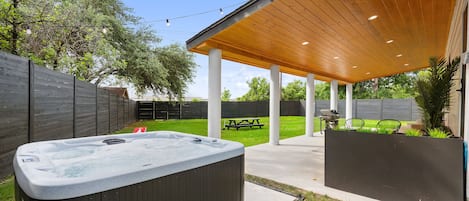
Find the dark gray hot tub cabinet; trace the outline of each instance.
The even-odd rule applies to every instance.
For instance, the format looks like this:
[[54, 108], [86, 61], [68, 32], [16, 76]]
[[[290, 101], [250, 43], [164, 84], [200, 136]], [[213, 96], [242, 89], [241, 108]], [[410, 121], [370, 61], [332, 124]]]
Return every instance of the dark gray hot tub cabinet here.
[[[244, 154], [236, 157], [204, 166], [180, 172], [151, 180], [102, 192], [98, 192], [93, 194], [63, 200], [70, 201], [244, 201]], [[25, 201], [39, 201], [31, 198], [23, 192], [16, 183], [16, 200]]]

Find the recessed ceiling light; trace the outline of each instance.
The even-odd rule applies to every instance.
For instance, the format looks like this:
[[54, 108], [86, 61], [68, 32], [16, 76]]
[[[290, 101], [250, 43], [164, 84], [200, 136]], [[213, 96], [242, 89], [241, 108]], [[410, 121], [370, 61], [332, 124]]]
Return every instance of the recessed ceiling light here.
[[393, 40], [390, 40], [386, 41], [387, 44], [389, 44], [393, 42]]
[[370, 75], [372, 73], [368, 72], [367, 71], [366, 75]]
[[352, 66], [353, 70], [354, 69], [358, 68], [358, 66]]
[[367, 19], [370, 21], [377, 19], [379, 17], [376, 15], [372, 15], [374, 16], [371, 16]]
[[409, 64], [407, 63], [405, 63], [404, 66], [409, 66]]
[[339, 59], [339, 57], [337, 56], [335, 57], [333, 58], [335, 59]]
[[397, 54], [396, 57], [402, 57], [402, 54]]
[[304, 45], [308, 45], [310, 43], [307, 41], [305, 41], [300, 44]]

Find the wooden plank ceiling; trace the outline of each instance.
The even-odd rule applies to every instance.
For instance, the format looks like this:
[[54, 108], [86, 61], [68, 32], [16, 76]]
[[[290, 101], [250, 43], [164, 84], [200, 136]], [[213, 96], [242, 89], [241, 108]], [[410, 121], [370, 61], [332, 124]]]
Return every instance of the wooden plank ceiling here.
[[[348, 83], [353, 83], [378, 77], [382, 77], [427, 67], [429, 56], [444, 56], [455, 0], [276, 0], [261, 9], [212, 35], [197, 45], [188, 46], [190, 51], [205, 54], [212, 48], [223, 49], [222, 58], [258, 67], [267, 68], [272, 64], [277, 64], [281, 66], [281, 71], [295, 75], [304, 76], [309, 72], [316, 74], [316, 79], [327, 81], [334, 79]], [[375, 20], [367, 20], [372, 15], [378, 15]], [[303, 45], [304, 41], [310, 44]]]

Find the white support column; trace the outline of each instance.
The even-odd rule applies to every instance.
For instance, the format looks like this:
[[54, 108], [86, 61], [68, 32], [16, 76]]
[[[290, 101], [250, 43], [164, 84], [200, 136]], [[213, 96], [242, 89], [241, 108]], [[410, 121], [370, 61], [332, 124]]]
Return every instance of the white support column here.
[[346, 87], [346, 104], [345, 119], [349, 119], [353, 118], [353, 112], [352, 114], [353, 108], [353, 98], [352, 96], [353, 92], [353, 88], [352, 84], [347, 84]]
[[315, 91], [314, 78], [314, 74], [310, 73], [307, 74], [306, 89], [306, 127], [306, 131], [305, 135], [309, 137], [312, 137], [314, 133], [314, 123], [315, 103]]
[[279, 143], [280, 114], [280, 99], [279, 70], [279, 66], [277, 65], [272, 65], [270, 68], [270, 97], [269, 116], [270, 120], [269, 131], [269, 143], [272, 145], [278, 145]]
[[330, 84], [330, 109], [333, 110], [337, 110], [338, 108], [338, 84], [337, 80], [332, 80]]
[[208, 80], [209, 84], [208, 95], [208, 136], [215, 138], [221, 138], [221, 49], [211, 49], [209, 52], [209, 75]]

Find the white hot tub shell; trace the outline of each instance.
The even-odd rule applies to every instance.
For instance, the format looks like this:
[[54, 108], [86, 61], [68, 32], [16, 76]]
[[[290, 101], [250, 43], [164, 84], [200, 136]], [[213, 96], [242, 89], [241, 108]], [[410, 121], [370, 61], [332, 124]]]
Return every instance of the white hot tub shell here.
[[[125, 190], [126, 187], [139, 186], [140, 191], [135, 193], [147, 195], [148, 200], [180, 200], [181, 194], [194, 200], [243, 200], [244, 147], [241, 143], [169, 131], [160, 131], [137, 134], [130, 134], [110, 135], [71, 139], [36, 142], [23, 145], [18, 148], [13, 162], [17, 185], [17, 196], [33, 200], [58, 200], [74, 198], [78, 200], [82, 197], [93, 196], [105, 201], [121, 194], [118, 189]], [[165, 190], [161, 192], [173, 192], [174, 196], [167, 193], [155, 194], [153, 189], [162, 182], [149, 182], [161, 178], [172, 180], [170, 176], [176, 176], [176, 180], [157, 188], [174, 188]], [[222, 192], [212, 192], [215, 188]], [[219, 186], [228, 186], [225, 190]], [[181, 189], [181, 185], [187, 186]]]

